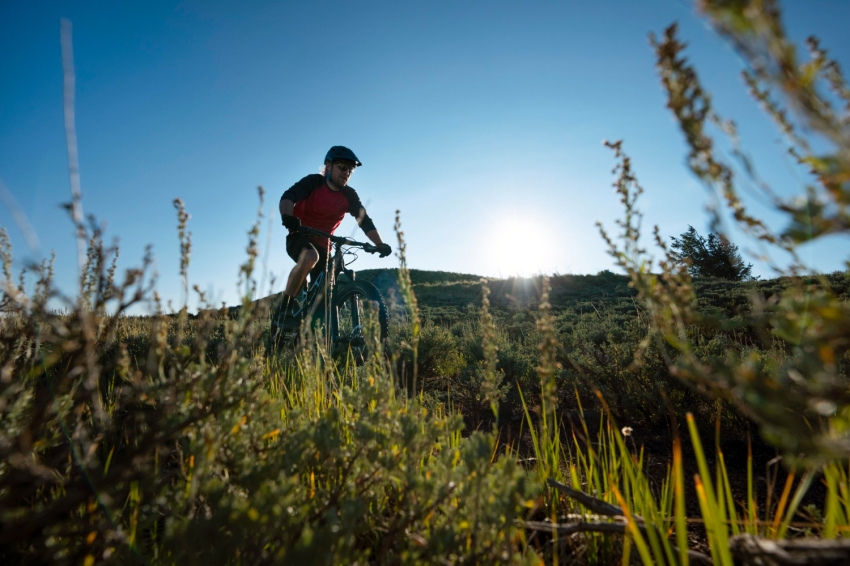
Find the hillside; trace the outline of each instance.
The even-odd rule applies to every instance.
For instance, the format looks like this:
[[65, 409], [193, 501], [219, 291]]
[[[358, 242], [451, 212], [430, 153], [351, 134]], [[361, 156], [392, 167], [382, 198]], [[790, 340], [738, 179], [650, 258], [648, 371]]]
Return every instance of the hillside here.
[[[693, 282], [700, 308], [725, 311], [729, 317], [738, 316], [749, 310], [749, 298], [755, 294], [766, 300], [793, 284], [801, 284], [828, 287], [839, 297], [850, 301], [850, 280], [843, 271], [797, 280], [787, 277], [741, 282], [716, 279], [704, 279]], [[581, 311], [612, 307], [621, 312], [635, 312], [635, 292], [629, 285], [629, 278], [606, 270], [594, 275], [553, 275], [549, 277], [550, 301], [554, 311], [574, 310]], [[419, 305], [422, 309], [457, 309], [464, 312], [471, 305], [477, 308], [481, 303], [483, 278], [477, 275], [412, 269], [410, 275]], [[526, 309], [536, 310], [542, 290], [542, 276], [524, 278], [488, 279], [486, 283], [491, 292], [490, 301], [494, 308], [507, 310]], [[398, 269], [371, 269], [357, 272], [357, 279], [373, 282], [387, 299], [398, 295]]]
[[[411, 269], [410, 275], [420, 308], [428, 309], [452, 308], [464, 311], [471, 305], [477, 307], [481, 304], [483, 276], [469, 274]], [[610, 302], [615, 302], [626, 299], [630, 302], [635, 293], [628, 286], [628, 277], [605, 271], [595, 275], [553, 275], [549, 280], [551, 288], [550, 299], [555, 310], [573, 307], [580, 307], [586, 303]], [[527, 278], [487, 279], [487, 285], [491, 292], [490, 301], [494, 307], [508, 310], [518, 308], [536, 308], [542, 289], [542, 277], [536, 276]], [[369, 269], [357, 272], [357, 279], [374, 283], [384, 297], [391, 300], [398, 297], [398, 269]], [[259, 301], [267, 301], [272, 297], [265, 297]]]

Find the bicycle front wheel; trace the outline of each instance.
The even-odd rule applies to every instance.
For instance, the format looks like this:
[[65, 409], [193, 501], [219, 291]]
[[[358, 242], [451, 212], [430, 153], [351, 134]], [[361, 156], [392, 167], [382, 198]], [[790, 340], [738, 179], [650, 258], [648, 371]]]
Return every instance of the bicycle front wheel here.
[[350, 355], [357, 365], [362, 365], [375, 351], [386, 343], [388, 332], [388, 313], [386, 305], [379, 291], [373, 284], [363, 281], [358, 281], [342, 286], [335, 290], [332, 311], [333, 321], [332, 326], [333, 352], [335, 356], [346, 358]]

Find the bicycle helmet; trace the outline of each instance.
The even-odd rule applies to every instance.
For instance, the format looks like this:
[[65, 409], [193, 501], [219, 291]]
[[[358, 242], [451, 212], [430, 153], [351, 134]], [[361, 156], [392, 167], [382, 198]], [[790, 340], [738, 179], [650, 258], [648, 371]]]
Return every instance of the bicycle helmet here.
[[354, 162], [356, 166], [361, 166], [362, 164], [351, 150], [343, 146], [332, 146], [325, 156], [325, 162], [329, 162], [332, 163], [337, 160], [346, 160]]

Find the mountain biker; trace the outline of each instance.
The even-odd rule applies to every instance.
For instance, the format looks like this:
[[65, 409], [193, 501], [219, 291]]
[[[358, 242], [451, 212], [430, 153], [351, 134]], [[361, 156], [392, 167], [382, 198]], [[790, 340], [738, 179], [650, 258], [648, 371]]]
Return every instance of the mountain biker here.
[[329, 242], [327, 238], [303, 235], [297, 229], [303, 225], [332, 234], [341, 223], [346, 212], [352, 215], [366, 235], [376, 246], [380, 257], [391, 255], [391, 247], [383, 241], [373, 222], [367, 214], [355, 190], [347, 184], [355, 168], [363, 165], [351, 150], [343, 146], [332, 146], [325, 156], [323, 173], [307, 175], [283, 193], [279, 205], [283, 225], [289, 230], [286, 240], [286, 252], [296, 263], [289, 275], [282, 299], [283, 314], [292, 313], [300, 308], [295, 297], [304, 284], [309, 273], [313, 281], [326, 267], [329, 253]]

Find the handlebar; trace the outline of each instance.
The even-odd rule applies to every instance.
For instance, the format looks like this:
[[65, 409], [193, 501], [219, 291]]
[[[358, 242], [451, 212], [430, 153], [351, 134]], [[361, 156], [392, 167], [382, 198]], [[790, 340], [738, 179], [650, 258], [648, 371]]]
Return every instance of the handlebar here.
[[296, 230], [300, 234], [310, 235], [327, 238], [332, 242], [336, 244], [346, 245], [360, 248], [369, 253], [378, 253], [378, 249], [375, 245], [368, 243], [360, 242], [347, 238], [337, 236], [303, 225]]

